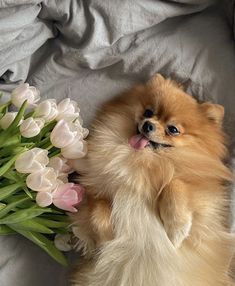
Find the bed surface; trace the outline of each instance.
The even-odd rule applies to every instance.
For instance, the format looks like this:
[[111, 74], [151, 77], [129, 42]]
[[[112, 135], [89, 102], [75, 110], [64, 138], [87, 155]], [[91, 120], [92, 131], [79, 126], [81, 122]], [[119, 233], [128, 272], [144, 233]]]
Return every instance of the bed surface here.
[[[216, 102], [224, 105], [226, 110], [225, 127], [231, 138], [231, 154], [235, 149], [235, 50], [233, 25], [234, 5], [233, 1], [223, 1], [224, 6], [218, 6], [215, 1], [203, 0], [124, 0], [120, 1], [112, 0], [69, 0], [65, 1], [59, 0], [2, 0], [0, 4], [0, 90], [4, 90], [4, 96], [9, 96], [9, 92], [18, 84], [25, 81], [38, 87], [43, 98], [55, 98], [59, 100], [68, 97], [78, 101], [85, 124], [88, 126], [95, 112], [101, 103], [128, 88], [137, 82], [143, 82], [158, 71], [166, 76], [170, 76], [184, 84], [188, 92], [201, 99]], [[61, 267], [33, 244], [18, 236], [0, 237], [0, 286], [66, 286], [67, 270]]]

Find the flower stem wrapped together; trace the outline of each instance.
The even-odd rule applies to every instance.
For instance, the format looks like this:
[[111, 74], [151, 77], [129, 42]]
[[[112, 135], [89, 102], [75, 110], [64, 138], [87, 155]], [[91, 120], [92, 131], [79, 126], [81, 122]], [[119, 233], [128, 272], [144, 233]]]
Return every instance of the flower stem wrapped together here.
[[[77, 212], [76, 206], [81, 202], [84, 191], [82, 186], [69, 182], [68, 175], [73, 171], [67, 164], [67, 159], [75, 159], [86, 155], [86, 143], [84, 139], [88, 134], [88, 130], [82, 127], [77, 103], [67, 98], [58, 104], [53, 98], [40, 102], [39, 90], [26, 83], [19, 86], [12, 92], [11, 101], [0, 105], [0, 235], [18, 233], [32, 241], [43, 249], [57, 261], [63, 265], [67, 263], [65, 257], [55, 246], [54, 238], [59, 237], [63, 234], [70, 236], [69, 220], [66, 211]], [[18, 112], [8, 112], [11, 103], [20, 108]], [[29, 113], [26, 108], [31, 108]]]

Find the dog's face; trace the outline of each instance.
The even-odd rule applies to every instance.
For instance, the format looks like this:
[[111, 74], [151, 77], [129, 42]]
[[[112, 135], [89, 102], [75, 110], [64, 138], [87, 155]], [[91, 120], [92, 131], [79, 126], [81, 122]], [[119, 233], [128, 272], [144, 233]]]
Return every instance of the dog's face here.
[[128, 142], [130, 146], [138, 152], [152, 152], [158, 155], [162, 155], [171, 153], [175, 153], [183, 148], [196, 152], [206, 152], [213, 156], [223, 158], [225, 151], [223, 143], [224, 138], [221, 126], [224, 113], [223, 107], [219, 105], [210, 103], [199, 103], [192, 97], [187, 94], [173, 81], [164, 79], [161, 75], [157, 75], [144, 86], [140, 86], [125, 94], [119, 98], [105, 106], [103, 114], [104, 118], [104, 124], [109, 127], [106, 132], [110, 129], [111, 137], [115, 134], [118, 139], [117, 140], [120, 144]]
[[158, 75], [148, 83], [144, 90], [141, 91], [140, 98], [140, 108], [135, 110], [135, 123], [129, 123], [137, 126], [136, 134], [130, 138], [129, 142], [132, 147], [138, 150], [146, 148], [150, 149], [154, 152], [177, 152], [178, 148], [186, 147], [198, 152], [205, 151], [209, 152], [213, 155], [223, 157], [223, 149], [221, 145], [223, 138], [221, 127], [224, 111], [223, 107], [219, 105], [210, 103], [198, 103], [195, 99], [188, 95], [175, 83], [164, 79], [162, 76]]

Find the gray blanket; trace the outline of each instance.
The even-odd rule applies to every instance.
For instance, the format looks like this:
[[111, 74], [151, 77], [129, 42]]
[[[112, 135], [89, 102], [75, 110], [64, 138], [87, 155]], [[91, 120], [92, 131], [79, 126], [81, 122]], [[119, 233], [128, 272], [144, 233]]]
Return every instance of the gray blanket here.
[[[235, 53], [233, 27], [233, 1], [222, 1], [224, 6], [218, 6], [214, 1], [204, 0], [70, 0], [0, 0], [0, 90], [4, 90], [6, 96], [20, 82], [25, 81], [40, 88], [42, 97], [60, 99], [68, 97], [78, 100], [85, 123], [89, 125], [95, 111], [102, 102], [114, 96], [139, 81], [145, 81], [154, 73], [158, 72], [182, 82], [190, 93], [201, 99], [214, 101], [224, 105], [226, 110], [225, 127], [231, 138], [231, 152], [235, 148], [235, 108]], [[16, 236], [0, 237], [0, 286], [7, 286], [62, 286], [66, 285], [66, 270], [59, 266], [37, 247], [24, 239]]]

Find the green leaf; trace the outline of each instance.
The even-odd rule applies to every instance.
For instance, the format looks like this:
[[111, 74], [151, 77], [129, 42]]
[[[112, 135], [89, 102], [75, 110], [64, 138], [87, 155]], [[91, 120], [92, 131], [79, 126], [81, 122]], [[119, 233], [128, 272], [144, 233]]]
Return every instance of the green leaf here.
[[16, 223], [18, 224], [10, 224], [7, 226], [12, 227], [15, 229], [31, 231], [48, 234], [50, 234], [54, 233], [54, 231], [50, 229], [46, 226], [42, 224], [37, 221], [37, 218], [31, 218], [33, 219], [29, 219]]
[[0, 200], [2, 200], [13, 194], [18, 190], [21, 185], [20, 183], [14, 183], [16, 184], [9, 185], [2, 188], [0, 188]]
[[27, 104], [27, 100], [25, 100], [23, 104], [21, 106], [17, 114], [17, 115], [11, 124], [6, 130], [7, 133], [11, 133], [18, 125], [24, 115], [26, 108]]
[[18, 206], [17, 205], [17, 209], [24, 209], [33, 207], [37, 206], [36, 202], [35, 202], [28, 197], [23, 190], [19, 190], [19, 194], [14, 195], [7, 198], [2, 201], [7, 204], [8, 204], [20, 199], [26, 198], [30, 199], [22, 203]]
[[44, 250], [54, 259], [59, 263], [64, 266], [68, 266], [68, 263], [65, 257], [62, 252], [58, 250], [55, 246], [53, 241], [51, 241], [48, 239], [43, 235], [39, 233], [14, 229], [14, 227], [11, 228], [28, 239], [32, 241]]
[[33, 196], [29, 189], [28, 190], [27, 186], [24, 186], [23, 189], [25, 193], [26, 193], [29, 198], [33, 199]]
[[[21, 136], [20, 134], [16, 134], [10, 137], [4, 142], [3, 142], [1, 147], [7, 147], [12, 145], [16, 145], [17, 144], [21, 142]], [[17, 146], [13, 146], [15, 147]], [[1, 153], [3, 153], [2, 151]]]
[[43, 148], [41, 147], [44, 146], [44, 145], [50, 143], [48, 144], [52, 144], [50, 142], [50, 137], [47, 137], [42, 140], [40, 140], [38, 144], [35, 145], [39, 148]]
[[68, 216], [64, 214], [58, 214], [60, 215], [56, 214], [46, 213], [41, 216], [39, 217], [44, 218], [50, 220], [56, 221], [69, 223], [70, 221]]
[[22, 104], [22, 105], [17, 114], [17, 115], [13, 121], [7, 129], [3, 131], [1, 131], [0, 138], [0, 147], [1, 147], [6, 143], [9, 138], [18, 133], [19, 133], [19, 130], [18, 125], [24, 114], [26, 108], [27, 100]]
[[[7, 157], [0, 159], [0, 165], [1, 165], [6, 162], [10, 160], [11, 158], [11, 156], [10, 156], [8, 157]], [[1, 157], [1, 153], [0, 155]]]
[[0, 168], [0, 177], [4, 175], [12, 166], [16, 160], [19, 156], [21, 154], [16, 154], [18, 155], [13, 156], [11, 159]]
[[30, 117], [34, 117], [33, 116], [35, 112], [36, 111], [32, 111], [28, 113], [24, 116], [24, 119], [26, 119]]
[[63, 228], [56, 228], [55, 231], [57, 234], [67, 234], [71, 232], [67, 229]]
[[[4, 217], [7, 214], [13, 209], [16, 207], [29, 200], [28, 196], [27, 198], [22, 198], [17, 201], [15, 201], [9, 204], [3, 209], [0, 212], [0, 218]], [[1, 218], [0, 220], [1, 222]]]
[[[11, 103], [11, 101], [9, 101], [1, 105], [0, 106], [0, 113], [4, 113], [5, 114], [8, 108], [8, 107]], [[0, 99], [2, 96], [2, 92], [0, 95]]]
[[67, 228], [69, 226], [70, 222], [68, 221], [69, 222], [58, 221], [47, 219], [39, 217], [37, 217], [36, 220], [37, 222], [42, 224], [48, 227], [53, 228]]
[[0, 210], [4, 209], [6, 206], [6, 204], [2, 203], [1, 201], [0, 204]]
[[49, 159], [50, 158], [57, 156], [61, 153], [61, 150], [55, 147], [52, 149], [51, 149], [48, 155]]
[[10, 180], [17, 182], [21, 182], [23, 184], [21, 185], [25, 185], [25, 180], [27, 176], [26, 174], [22, 174], [17, 172], [18, 171], [9, 170], [8, 172], [4, 174], [4, 177]]
[[[1, 212], [5, 211], [4, 210], [4, 208], [0, 213], [0, 218], [1, 216], [0, 223], [1, 224], [13, 224], [21, 222], [25, 220], [33, 218], [38, 216], [45, 212], [51, 212], [51, 210], [50, 209], [35, 207], [30, 207], [32, 208], [18, 210], [11, 214], [3, 218], [2, 217]], [[7, 205], [6, 209], [8, 207]]]
[[23, 146], [19, 146], [20, 144], [17, 145], [13, 145], [1, 148], [0, 153], [0, 157], [1, 157], [5, 156], [3, 157], [9, 156], [11, 159], [12, 155], [18, 155], [16, 154], [24, 152], [28, 150], [29, 149]]
[[14, 230], [5, 225], [0, 225], [0, 235], [6, 235], [13, 234], [16, 232]]
[[48, 132], [49, 132], [53, 130], [53, 129], [57, 123], [55, 120], [53, 121], [52, 121], [46, 124], [42, 129], [40, 133], [42, 139]]

